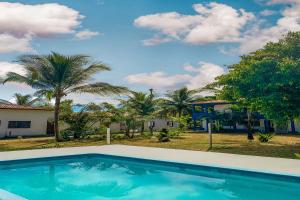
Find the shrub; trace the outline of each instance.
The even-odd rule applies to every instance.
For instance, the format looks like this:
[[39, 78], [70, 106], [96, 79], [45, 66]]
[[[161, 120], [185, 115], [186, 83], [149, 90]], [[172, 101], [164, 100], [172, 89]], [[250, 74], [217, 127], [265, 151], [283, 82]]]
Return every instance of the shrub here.
[[300, 153], [295, 153], [296, 158], [300, 159]]
[[123, 134], [112, 134], [111, 138], [112, 136], [112, 139], [119, 140], [126, 138], [125, 137], [125, 135]]
[[260, 142], [264, 143], [268, 142], [272, 139], [274, 135], [270, 133], [258, 133], [259, 139]]
[[71, 132], [67, 130], [62, 130], [64, 131], [60, 131], [61, 138], [66, 141], [69, 141], [71, 137], [72, 133]]
[[170, 141], [170, 137], [167, 129], [165, 128], [163, 128], [159, 134], [158, 133], [157, 137], [160, 143], [161, 142], [169, 142]]

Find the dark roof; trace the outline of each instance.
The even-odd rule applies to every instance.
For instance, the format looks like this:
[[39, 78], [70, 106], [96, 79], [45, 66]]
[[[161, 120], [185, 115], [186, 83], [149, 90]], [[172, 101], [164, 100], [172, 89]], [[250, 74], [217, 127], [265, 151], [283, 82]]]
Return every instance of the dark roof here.
[[48, 107], [36, 107], [23, 105], [11, 104], [0, 104], [0, 109], [15, 110], [40, 110], [51, 111], [52, 109]]
[[212, 104], [229, 104], [231, 103], [224, 100], [209, 100], [207, 101], [200, 101], [191, 103], [191, 104], [196, 105]]

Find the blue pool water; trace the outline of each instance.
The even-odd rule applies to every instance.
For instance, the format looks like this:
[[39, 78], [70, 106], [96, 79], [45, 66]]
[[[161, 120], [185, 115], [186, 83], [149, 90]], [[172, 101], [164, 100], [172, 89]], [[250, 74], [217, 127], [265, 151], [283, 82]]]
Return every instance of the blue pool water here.
[[132, 159], [99, 155], [83, 155], [78, 156], [11, 162], [0, 162], [0, 200], [1, 198], [1, 191], [6, 191], [29, 200], [104, 200], [110, 199], [115, 200], [232, 200], [296, 200], [300, 199], [300, 178], [264, 174], [209, 167], [203, 167], [188, 165]]

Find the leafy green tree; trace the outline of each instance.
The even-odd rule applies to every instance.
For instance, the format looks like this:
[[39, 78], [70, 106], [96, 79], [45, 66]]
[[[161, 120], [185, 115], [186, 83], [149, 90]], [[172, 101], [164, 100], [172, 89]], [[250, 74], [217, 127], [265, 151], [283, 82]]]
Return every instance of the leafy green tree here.
[[26, 73], [23, 75], [13, 72], [8, 72], [3, 82], [3, 83], [10, 82], [17, 82], [26, 84], [37, 90], [35, 94], [38, 96], [49, 95], [55, 98], [54, 130], [56, 140], [59, 141], [59, 127], [58, 125], [61, 99], [71, 93], [89, 93], [101, 95], [119, 94], [127, 91], [126, 87], [115, 86], [102, 82], [91, 83], [90, 81], [93, 75], [94, 75], [98, 72], [111, 70], [108, 66], [100, 62], [91, 62], [90, 57], [83, 55], [77, 55], [67, 56], [53, 52], [48, 55], [27, 55], [21, 56], [18, 60], [19, 63], [24, 66]]
[[[294, 118], [299, 116], [300, 102], [300, 32], [289, 33], [282, 39], [275, 43], [273, 42], [268, 43], [265, 47], [242, 57], [239, 63], [231, 65], [228, 73], [217, 78], [216, 83], [209, 85], [208, 88], [217, 89], [217, 96], [220, 98], [236, 102], [248, 109], [248, 130], [250, 130], [251, 113], [254, 111], [258, 111], [268, 118], [277, 122], [278, 123], [285, 123], [289, 120], [293, 122]], [[293, 133], [295, 129], [292, 125]]]
[[190, 90], [186, 87], [184, 87], [178, 90], [170, 91], [166, 94], [165, 105], [167, 105], [168, 108], [172, 110], [175, 110], [179, 117], [183, 116], [181, 115], [190, 113], [191, 107], [191, 105], [189, 105], [197, 99], [197, 98], [196, 94], [200, 92], [197, 90]]

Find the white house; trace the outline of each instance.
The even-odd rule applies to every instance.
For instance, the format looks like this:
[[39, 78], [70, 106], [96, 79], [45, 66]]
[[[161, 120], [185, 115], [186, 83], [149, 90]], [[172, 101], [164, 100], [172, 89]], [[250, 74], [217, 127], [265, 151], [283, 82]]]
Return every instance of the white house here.
[[49, 134], [51, 131], [53, 126], [49, 122], [49, 120], [52, 120], [54, 115], [53, 111], [51, 109], [44, 107], [36, 107], [19, 105], [11, 104], [0, 104], [0, 138], [6, 137], [29, 136], [41, 136]]
[[[172, 128], [176, 128], [178, 127], [178, 123], [173, 121], [169, 119], [154, 119], [152, 120], [146, 121], [144, 124], [145, 130], [148, 131], [150, 126], [154, 128], [152, 129], [155, 131], [159, 131], [163, 129], [164, 128], [170, 129]], [[110, 125], [110, 128], [112, 132], [117, 132], [124, 131], [126, 127], [125, 123], [121, 123], [115, 122]]]

